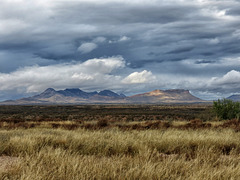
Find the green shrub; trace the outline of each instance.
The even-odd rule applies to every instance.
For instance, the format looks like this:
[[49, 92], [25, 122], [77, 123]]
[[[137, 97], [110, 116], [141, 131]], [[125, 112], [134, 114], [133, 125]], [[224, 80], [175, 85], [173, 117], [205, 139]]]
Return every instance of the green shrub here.
[[236, 118], [239, 119], [240, 111], [240, 103], [238, 102], [234, 102], [231, 100], [225, 99], [221, 99], [223, 100], [218, 99], [218, 101], [214, 101], [213, 104], [213, 109], [216, 114], [218, 118], [223, 119], [232, 119]]

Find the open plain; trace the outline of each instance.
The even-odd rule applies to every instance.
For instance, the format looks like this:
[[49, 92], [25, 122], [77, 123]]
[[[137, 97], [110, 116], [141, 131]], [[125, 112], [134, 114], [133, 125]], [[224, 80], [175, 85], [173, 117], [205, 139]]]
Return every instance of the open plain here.
[[101, 105], [88, 105], [86, 106], [0, 106], [0, 163], [0, 179], [20, 179], [24, 180], [37, 179], [240, 179], [240, 166], [240, 124], [237, 120], [219, 121], [213, 113], [209, 105]]

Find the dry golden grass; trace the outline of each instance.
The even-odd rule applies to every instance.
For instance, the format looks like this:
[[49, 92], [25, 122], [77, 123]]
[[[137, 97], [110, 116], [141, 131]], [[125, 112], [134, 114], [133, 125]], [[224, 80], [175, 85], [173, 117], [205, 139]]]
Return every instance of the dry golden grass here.
[[98, 179], [200, 179], [240, 179], [240, 133], [229, 129], [209, 129], [189, 130], [167, 129], [163, 130], [125, 131], [121, 131], [116, 128], [92, 131], [82, 129], [78, 129], [73, 131], [58, 129], [33, 128], [24, 130], [0, 130], [0, 156], [19, 157], [21, 160], [10, 168], [0, 172], [0, 179], [40, 180], [41, 179]]

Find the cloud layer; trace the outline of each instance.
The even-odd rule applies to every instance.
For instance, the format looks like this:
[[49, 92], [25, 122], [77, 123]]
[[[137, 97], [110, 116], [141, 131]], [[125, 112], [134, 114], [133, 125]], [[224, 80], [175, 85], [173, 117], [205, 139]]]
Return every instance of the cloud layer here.
[[[66, 0], [56, 1], [43, 0], [39, 1], [19, 0], [7, 0], [1, 2], [0, 11], [0, 100], [12, 98], [14, 94], [18, 97], [29, 92], [40, 92], [44, 88], [52, 85], [57, 88], [76, 87], [87, 89], [99, 89], [104, 87], [130, 93], [147, 91], [152, 89], [185, 88], [205, 98], [218, 97], [223, 97], [229, 94], [239, 92], [238, 82], [240, 69], [240, 48], [239, 44], [240, 38], [240, 2], [236, 0], [221, 1], [217, 0], [151, 0], [147, 1], [139, 0], [128, 1], [124, 0], [80, 0], [70, 1]], [[107, 60], [112, 63], [121, 61], [121, 66], [106, 64], [101, 60]]]
[[113, 58], [99, 59], [91, 59], [82, 63], [78, 63], [74, 62], [66, 64], [66, 63], [54, 65], [44, 66], [31, 66], [19, 69], [15, 71], [8, 74], [0, 74], [0, 81], [1, 85], [0, 90], [11, 90], [18, 89], [18, 91], [37, 92], [41, 91], [49, 87], [59, 88], [70, 87], [86, 87], [91, 88], [91, 86], [96, 87], [101, 86], [102, 82], [106, 85], [118, 79], [118, 76], [112, 75], [109, 73], [117, 69], [123, 68], [125, 65], [124, 60], [120, 57], [111, 57]]
[[22, 94], [29, 93], [31, 94], [38, 93], [50, 87], [57, 89], [63, 89], [67, 87], [74, 88], [80, 88], [86, 90], [95, 90], [112, 89], [122, 93], [125, 90], [134, 91], [134, 88], [130, 90], [128, 86], [132, 84], [144, 84], [149, 83], [153, 78], [152, 73], [145, 70], [141, 72], [134, 72], [126, 77], [121, 76], [119, 72], [125, 68], [126, 68], [125, 60], [121, 56], [115, 57], [96, 59], [91, 59], [86, 61], [82, 63], [77, 62], [65, 63], [55, 65], [43, 66], [31, 66], [22, 68], [10, 73], [0, 73], [0, 85], [1, 83], [0, 92], [9, 91], [13, 93], [17, 92]]

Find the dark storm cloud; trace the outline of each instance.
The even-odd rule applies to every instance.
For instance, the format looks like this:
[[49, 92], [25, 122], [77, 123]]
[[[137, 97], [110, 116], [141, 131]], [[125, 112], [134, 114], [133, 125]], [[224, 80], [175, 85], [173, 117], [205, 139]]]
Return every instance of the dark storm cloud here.
[[239, 16], [240, 14], [240, 5], [236, 6], [233, 7], [228, 9], [226, 12], [227, 15]]
[[114, 2], [99, 4], [88, 2], [83, 3], [75, 2], [65, 4], [59, 4], [55, 9], [57, 13], [55, 17], [59, 21], [67, 20], [74, 23], [80, 23], [107, 24], [107, 25], [111, 24], [113, 25], [120, 24], [120, 25], [132, 23], [159, 23], [164, 24], [166, 23], [178, 21], [186, 17], [190, 13], [197, 9], [197, 7], [187, 5], [183, 6], [181, 4], [175, 5], [166, 5], [163, 3], [154, 4], [150, 3], [144, 5], [140, 3], [133, 3], [135, 4], [128, 3]]
[[204, 60], [198, 60], [194, 63], [199, 64], [205, 64], [216, 63], [216, 61]]
[[181, 48], [173, 50], [167, 53], [171, 54], [175, 54], [187, 52], [191, 51], [195, 48], [193, 47], [181, 47]]
[[[240, 2], [236, 0], [223, 1], [211, 0], [157, 0], [143, 1], [107, 0], [99, 1], [91, 0], [87, 1], [83, 0], [70, 1], [66, 0], [56, 1], [43, 0], [38, 2], [23, 0], [10, 0], [1, 2], [0, 13], [0, 73], [9, 74], [16, 72], [21, 68], [35, 65], [51, 67], [60, 64], [87, 61], [94, 58], [106, 58], [121, 55], [126, 62], [125, 68], [115, 74], [123, 79], [127, 74], [138, 72], [133, 75], [152, 74], [158, 76], [169, 77], [173, 88], [176, 83], [173, 77], [177, 73], [177, 77], [187, 82], [189, 76], [189, 90], [195, 83], [190, 78], [207, 81], [203, 78], [221, 77], [232, 70], [240, 71], [240, 63], [234, 63], [234, 59], [238, 59], [240, 52], [239, 44], [240, 40]], [[165, 88], [169, 85], [159, 82], [154, 84]], [[220, 88], [215, 88], [216, 92], [226, 92]], [[148, 90], [144, 87], [141, 91]], [[122, 84], [122, 89], [126, 88]]]
[[[199, 40], [204, 40], [224, 37], [231, 34], [236, 27], [232, 27], [228, 22], [223, 25], [220, 20], [210, 14], [204, 14], [202, 11], [206, 9], [211, 9], [211, 5], [201, 5], [195, 2], [177, 2], [168, 3], [159, 1], [147, 4], [137, 3], [111, 2], [101, 3], [81, 1], [72, 1], [68, 2], [60, 1], [50, 6], [46, 11], [46, 15], [39, 20], [37, 15], [30, 18], [26, 11], [26, 7], [16, 11], [16, 15], [26, 24], [26, 27], [22, 27], [25, 31], [19, 31], [11, 36], [14, 41], [7, 39], [2, 43], [0, 43], [0, 47], [11, 50], [24, 50], [44, 58], [57, 60], [62, 59], [70, 60], [71, 56], [75, 59], [84, 60], [86, 57], [91, 58], [108, 55], [122, 55], [131, 61], [135, 61], [149, 59], [153, 59], [149, 57], [138, 58], [136, 54], [143, 48], [145, 48], [144, 53], [149, 54], [153, 48], [157, 50], [159, 61], [164, 60], [183, 59], [186, 55], [177, 58], [179, 51], [184, 50], [186, 41], [197, 49], [204, 45], [206, 49], [206, 42], [199, 43]], [[131, 36], [132, 40], [130, 48], [124, 44], [113, 47], [105, 44], [105, 52], [112, 52], [104, 54], [94, 53], [100, 51], [95, 51], [81, 58], [76, 50], [83, 42], [91, 41], [95, 37], [100, 36], [108, 36], [110, 40], [125, 35]], [[6, 9], [2, 15], [10, 19], [15, 18], [13, 10], [8, 13]], [[222, 10], [225, 4], [218, 3], [213, 6], [216, 10], [218, 7]], [[174, 56], [163, 56], [161, 55], [168, 52], [176, 52]], [[199, 56], [204, 56], [204, 52], [196, 52], [190, 55]], [[184, 47], [174, 47], [175, 42]], [[160, 46], [170, 45], [165, 49]], [[228, 53], [239, 53], [233, 50]], [[62, 46], [66, 46], [63, 53]], [[132, 53], [131, 49], [136, 49]], [[184, 52], [188, 53], [188, 49]]]

